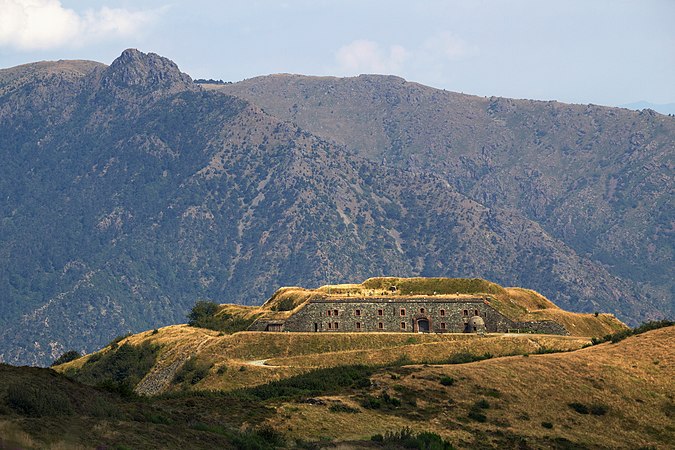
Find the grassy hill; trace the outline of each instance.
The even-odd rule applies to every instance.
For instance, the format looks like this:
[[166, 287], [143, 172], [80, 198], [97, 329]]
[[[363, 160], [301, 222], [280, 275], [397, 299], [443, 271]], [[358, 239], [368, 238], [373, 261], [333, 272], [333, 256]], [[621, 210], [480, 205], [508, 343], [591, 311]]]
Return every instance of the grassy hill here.
[[[598, 338], [628, 328], [613, 316], [572, 313], [564, 311], [536, 292], [518, 288], [506, 288], [481, 279], [405, 278], [382, 277], [369, 279], [359, 284], [321, 286], [317, 289], [281, 288], [261, 307], [249, 307], [238, 305], [221, 305], [216, 311], [210, 329], [181, 325], [170, 326], [118, 339], [100, 351], [56, 367], [59, 371], [91, 384], [106, 382], [125, 382], [138, 393], [152, 395], [190, 390], [231, 390], [250, 387], [290, 377], [316, 369], [356, 364], [374, 367], [405, 363], [439, 364], [462, 359], [471, 360], [511, 355], [575, 350], [589, 344], [591, 338]], [[283, 333], [235, 331], [244, 329], [257, 318], [287, 316], [311, 298], [331, 296], [338, 299], [350, 295], [384, 294], [401, 296], [442, 294], [465, 295], [484, 295], [502, 312], [515, 320], [535, 318], [558, 320], [570, 330], [570, 336], [491, 334], [483, 336], [464, 334], [356, 333]], [[120, 372], [126, 374], [118, 379], [106, 374]], [[388, 289], [393, 285], [398, 287], [394, 294]]]
[[[49, 449], [106, 447], [111, 448], [336, 448], [403, 448], [400, 433], [434, 432], [457, 448], [556, 448], [563, 449], [668, 448], [675, 437], [675, 399], [672, 394], [672, 372], [675, 365], [675, 327], [671, 326], [632, 336], [617, 343], [606, 343], [570, 352], [511, 356], [471, 362], [455, 360], [448, 364], [406, 364], [402, 362], [375, 367], [340, 366], [318, 370], [248, 388], [226, 392], [190, 391], [143, 399], [82, 385], [48, 369], [0, 366], [0, 444], [11, 447]], [[252, 333], [241, 333], [228, 337], [234, 341], [214, 343], [212, 355], [225, 350], [242, 359], [263, 357], [259, 344], [268, 345], [275, 354], [298, 354], [316, 349], [319, 344], [291, 345], [280, 339], [281, 334], [267, 333], [268, 343], [256, 342]], [[129, 338], [134, 345], [154, 335], [158, 344], [193, 331], [183, 325]], [[331, 344], [330, 350], [356, 346], [346, 337]], [[216, 332], [202, 331], [209, 343], [219, 338]], [[249, 365], [233, 370], [243, 377], [253, 367]]]

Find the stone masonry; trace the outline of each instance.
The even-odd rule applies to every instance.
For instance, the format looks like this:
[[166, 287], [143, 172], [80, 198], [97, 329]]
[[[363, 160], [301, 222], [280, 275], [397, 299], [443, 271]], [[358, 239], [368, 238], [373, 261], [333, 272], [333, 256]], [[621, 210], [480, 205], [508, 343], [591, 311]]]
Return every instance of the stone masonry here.
[[524, 322], [515, 322], [506, 317], [490, 306], [484, 297], [448, 296], [417, 296], [407, 297], [395, 296], [383, 297], [331, 297], [311, 299], [296, 312], [284, 320], [259, 320], [250, 327], [250, 331], [329, 332], [431, 332], [435, 333], [490, 332], [539, 332], [564, 335], [568, 334], [564, 327], [554, 321]]

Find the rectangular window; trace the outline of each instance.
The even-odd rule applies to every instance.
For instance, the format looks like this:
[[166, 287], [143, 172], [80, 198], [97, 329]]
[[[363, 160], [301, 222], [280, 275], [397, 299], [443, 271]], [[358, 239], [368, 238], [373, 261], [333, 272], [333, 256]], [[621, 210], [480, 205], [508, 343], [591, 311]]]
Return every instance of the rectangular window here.
[[400, 310], [400, 314], [401, 316], [405, 316], [406, 314], [406, 312], [404, 308], [401, 308]]
[[402, 330], [406, 329], [406, 324], [405, 322], [401, 322], [400, 326]]
[[338, 310], [333, 310], [333, 314], [334, 316], [338, 316]]
[[441, 330], [446, 330], [446, 323], [442, 322], [441, 321], [440, 326]]
[[332, 323], [329, 322], [328, 325], [328, 329], [332, 329]]
[[383, 329], [384, 327], [382, 322], [379, 322], [378, 325], [378, 329]]
[[378, 309], [378, 316], [383, 316], [383, 311], [382, 309]]
[[327, 316], [331, 316], [331, 312], [332, 314], [331, 310], [328, 310], [327, 312]]
[[337, 322], [334, 323], [334, 328], [337, 330], [339, 327]]
[[361, 324], [360, 322], [356, 322], [356, 329], [359, 330], [361, 329]]
[[425, 308], [420, 308], [420, 312], [421, 314], [425, 314]]
[[440, 311], [440, 316], [445, 316], [445, 311], [446, 310], [442, 309]]
[[479, 311], [477, 310], [474, 311], [475, 314], [473, 315], [479, 316]]
[[463, 312], [464, 316], [468, 316], [468, 310], [463, 310]]
[[356, 310], [355, 311], [355, 315], [357, 316], [361, 316], [361, 311], [362, 310], [358, 309]]

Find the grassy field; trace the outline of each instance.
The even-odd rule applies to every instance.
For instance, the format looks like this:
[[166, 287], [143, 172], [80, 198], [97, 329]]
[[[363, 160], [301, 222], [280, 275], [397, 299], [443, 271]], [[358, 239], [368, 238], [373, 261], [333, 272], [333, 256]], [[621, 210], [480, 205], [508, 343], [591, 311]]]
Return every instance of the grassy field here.
[[[364, 392], [345, 396], [328, 396], [322, 399], [325, 405], [285, 403], [273, 420], [275, 426], [289, 431], [292, 436], [303, 438], [322, 436], [327, 440], [362, 440], [375, 433], [383, 433], [408, 426], [416, 430], [431, 430], [447, 438], [455, 445], [463, 448], [669, 448], [675, 440], [675, 392], [672, 387], [675, 370], [675, 326], [631, 337], [619, 344], [604, 344], [568, 353], [506, 357], [459, 365], [408, 366], [379, 371], [372, 379], [373, 386]], [[372, 408], [362, 406], [364, 395], [382, 399], [385, 394], [400, 401]], [[348, 405], [359, 412], [332, 412], [330, 406], [337, 403]], [[446, 386], [440, 380], [451, 380], [451, 384]]]
[[[577, 349], [589, 343], [589, 338], [545, 335], [509, 335], [497, 334], [484, 336], [465, 334], [343, 333], [294, 333], [240, 332], [231, 335], [184, 325], [176, 325], [128, 337], [115, 345], [155, 346], [159, 348], [156, 362], [142, 383], [153, 388], [139, 391], [151, 395], [174, 391], [191, 390], [230, 390], [254, 386], [296, 375], [313, 369], [352, 364], [376, 366], [405, 363], [444, 363], [458, 355], [472, 355], [476, 357], [534, 353], [544, 351], [565, 351]], [[201, 373], [198, 380], [191, 379], [188, 383], [175, 377], [190, 357]], [[57, 367], [59, 371], [69, 373], [81, 370], [91, 355]], [[98, 353], [103, 354], [112, 350], [109, 346]]]
[[[0, 366], [0, 448], [54, 449], [117, 448], [317, 448], [392, 448], [371, 441], [371, 437], [404, 431], [437, 433], [457, 448], [669, 449], [675, 440], [675, 394], [672, 381], [675, 370], [675, 325], [634, 335], [616, 343], [609, 342], [568, 352], [549, 353], [551, 336], [493, 336], [480, 342], [511, 346], [532, 340], [543, 352], [466, 362], [467, 352], [454, 353], [445, 364], [405, 364], [401, 361], [380, 366], [337, 366], [321, 369], [298, 368], [302, 374], [277, 376], [279, 380], [226, 392], [203, 391], [210, 377], [225, 376], [231, 368], [218, 374], [218, 363], [209, 369], [209, 375], [189, 389], [151, 398], [138, 398], [76, 383], [48, 369]], [[243, 333], [226, 336], [181, 325], [127, 338], [117, 343], [119, 349], [127, 343], [134, 345], [159, 345], [169, 352], [172, 340], [190, 339], [201, 353], [215, 357], [224, 350], [241, 363], [274, 354], [277, 361], [299, 358], [306, 365], [322, 345], [333, 352], [369, 352], [374, 343], [347, 335], [322, 341], [281, 334]], [[401, 347], [434, 348], [471, 343], [472, 337], [419, 335], [422, 343], [396, 342]], [[249, 371], [268, 371], [265, 379], [280, 368], [232, 364], [233, 375], [246, 378]], [[566, 337], [557, 342], [572, 344], [579, 338]], [[397, 348], [392, 340], [383, 352]], [[80, 359], [69, 364], [84, 364]]]

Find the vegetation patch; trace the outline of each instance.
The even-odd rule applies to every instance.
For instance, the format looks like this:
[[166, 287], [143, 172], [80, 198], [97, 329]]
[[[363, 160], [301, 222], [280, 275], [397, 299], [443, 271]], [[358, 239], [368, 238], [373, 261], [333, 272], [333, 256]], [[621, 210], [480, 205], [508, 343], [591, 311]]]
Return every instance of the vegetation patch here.
[[213, 364], [202, 362], [195, 356], [191, 356], [176, 373], [173, 381], [177, 384], [195, 385], [196, 384], [207, 376]]
[[234, 391], [234, 395], [250, 395], [260, 400], [279, 399], [287, 399], [318, 396], [334, 393], [349, 388], [362, 388], [370, 386], [370, 377], [376, 369], [372, 367], [362, 366], [340, 366], [332, 368], [316, 370], [289, 378], [250, 388]]
[[105, 387], [110, 390], [115, 390], [128, 394], [133, 388], [149, 371], [155, 363], [159, 347], [145, 342], [137, 346], [126, 343], [114, 350], [110, 350], [104, 353], [98, 353], [98, 358], [90, 358], [80, 369], [67, 371], [67, 375], [78, 381], [86, 384]]
[[336, 413], [360, 413], [361, 411], [357, 408], [352, 407], [341, 402], [337, 402], [333, 404], [329, 407], [329, 411]]
[[70, 350], [70, 351], [65, 352], [54, 361], [50, 366], [54, 366], [66, 363], [72, 361], [81, 357], [82, 355], [78, 352], [74, 350]]
[[453, 446], [447, 441], [443, 440], [441, 436], [435, 433], [429, 432], [414, 433], [409, 427], [405, 427], [398, 431], [387, 432], [383, 435], [379, 434], [374, 435], [370, 438], [372, 442], [380, 443], [384, 448], [398, 448], [428, 450], [452, 450]]
[[675, 321], [665, 320], [661, 320], [659, 321], [650, 321], [642, 324], [636, 328], [623, 330], [597, 338], [593, 338], [591, 342], [594, 345], [606, 342], [617, 343], [631, 336], [640, 334], [657, 329], [675, 325]]
[[7, 403], [12, 409], [21, 414], [31, 417], [60, 416], [67, 416], [73, 414], [73, 406], [67, 395], [56, 389], [50, 389], [48, 385], [34, 386], [27, 386], [21, 383], [17, 383], [8, 386], [7, 391]]

